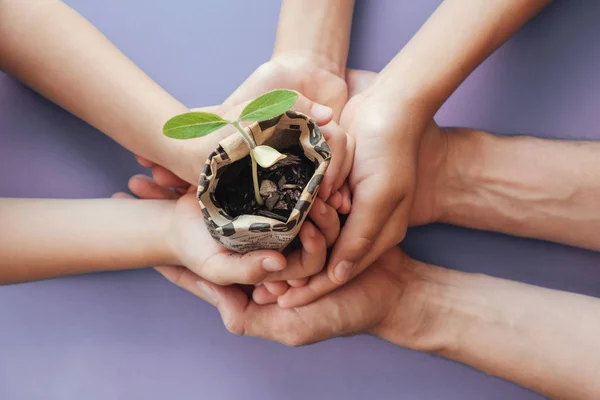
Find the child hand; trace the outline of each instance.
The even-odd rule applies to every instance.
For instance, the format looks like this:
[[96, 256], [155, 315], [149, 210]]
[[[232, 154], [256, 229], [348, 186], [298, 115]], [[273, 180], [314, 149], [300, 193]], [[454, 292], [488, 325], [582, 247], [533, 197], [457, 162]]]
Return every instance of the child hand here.
[[[129, 184], [132, 193], [143, 199], [178, 199], [171, 220], [171, 228], [168, 240], [173, 253], [173, 259], [177, 264], [184, 265], [196, 274], [219, 285], [240, 284], [258, 284], [268, 279], [275, 280], [293, 280], [305, 278], [321, 271], [325, 264], [327, 243], [339, 233], [339, 220], [330, 218], [318, 218], [313, 221], [317, 227], [307, 220], [299, 234], [303, 249], [294, 251], [286, 258], [279, 252], [272, 250], [261, 250], [242, 255], [228, 250], [213, 240], [206, 228], [193, 189], [182, 196], [173, 190], [162, 187], [146, 176], [133, 176]], [[185, 277], [180, 267], [159, 267], [159, 271], [168, 278], [178, 279]], [[128, 197], [123, 193], [118, 193], [113, 197]]]

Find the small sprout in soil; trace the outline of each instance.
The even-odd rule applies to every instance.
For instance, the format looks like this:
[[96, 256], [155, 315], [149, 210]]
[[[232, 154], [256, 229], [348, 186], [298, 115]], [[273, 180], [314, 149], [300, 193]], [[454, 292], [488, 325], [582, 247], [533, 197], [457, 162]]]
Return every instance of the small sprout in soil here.
[[288, 111], [295, 103], [298, 97], [297, 93], [289, 90], [277, 89], [264, 94], [254, 100], [245, 107], [239, 117], [233, 121], [226, 120], [215, 114], [203, 112], [190, 112], [175, 116], [167, 121], [163, 127], [163, 132], [166, 136], [177, 139], [190, 139], [205, 136], [229, 124], [233, 126], [242, 136], [249, 148], [252, 162], [252, 175], [256, 202], [260, 205], [264, 204], [260, 194], [261, 190], [258, 183], [257, 164], [264, 168], [268, 168], [286, 157], [274, 148], [265, 145], [257, 146], [253, 136], [247, 133], [240, 124], [241, 121], [265, 121], [276, 117]]

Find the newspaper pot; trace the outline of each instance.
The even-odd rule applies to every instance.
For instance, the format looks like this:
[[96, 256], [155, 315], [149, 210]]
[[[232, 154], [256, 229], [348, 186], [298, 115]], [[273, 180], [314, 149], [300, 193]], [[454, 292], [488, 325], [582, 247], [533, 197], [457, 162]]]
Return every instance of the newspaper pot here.
[[330, 160], [331, 156], [329, 148], [316, 123], [301, 113], [289, 111], [268, 121], [257, 122], [245, 128], [254, 138], [257, 145], [268, 145], [283, 153], [288, 149], [295, 147], [314, 167], [314, 173], [300, 194], [298, 199], [287, 219], [281, 218], [277, 219], [259, 215], [249, 215], [245, 214], [234, 217], [230, 216], [222, 206], [216, 194], [220, 184], [237, 184], [228, 178], [229, 182], [225, 182], [224, 176], [229, 168], [234, 168], [235, 163], [248, 157], [250, 149], [239, 133], [222, 140], [216, 150], [212, 152], [205, 164], [199, 180], [197, 196], [207, 228], [213, 238], [227, 248], [238, 253], [245, 253], [261, 249], [283, 250], [297, 235], [300, 228], [311, 208]]

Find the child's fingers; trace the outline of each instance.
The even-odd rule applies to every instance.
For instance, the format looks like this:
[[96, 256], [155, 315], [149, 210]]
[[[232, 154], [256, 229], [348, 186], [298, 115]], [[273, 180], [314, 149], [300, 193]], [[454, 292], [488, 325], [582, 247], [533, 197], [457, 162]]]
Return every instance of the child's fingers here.
[[287, 291], [289, 287], [287, 283], [284, 281], [276, 281], [274, 282], [264, 282], [263, 284], [266, 289], [271, 293], [277, 296], [283, 295]]
[[310, 221], [305, 221], [300, 231], [299, 237], [302, 245], [302, 249], [294, 251], [287, 259], [287, 267], [280, 272], [268, 276], [264, 281], [278, 281], [293, 280], [308, 277], [314, 275], [323, 269], [326, 260], [327, 252], [327, 246], [325, 238]]
[[325, 238], [326, 240], [327, 247], [333, 246], [340, 232], [340, 222], [336, 210], [319, 198], [315, 198], [313, 206], [309, 214], [311, 221], [315, 224], [317, 228]]
[[263, 282], [271, 275], [278, 275], [278, 271], [282, 271], [285, 267], [287, 262], [285, 258], [281, 253], [271, 250], [260, 250], [245, 254], [224, 251], [218, 252], [209, 256], [198, 265], [194, 266], [190, 265], [187, 266], [202, 277], [218, 285], [241, 284], [251, 285]]
[[253, 297], [254, 302], [260, 305], [276, 303], [278, 296], [272, 293], [263, 285], [262, 285], [255, 288], [252, 294], [252, 299]]
[[338, 192], [333, 193], [329, 198], [327, 202], [328, 205], [337, 210], [341, 209], [340, 208], [343, 204], [343, 198], [342, 194], [338, 191]]
[[333, 121], [325, 125], [319, 127], [331, 151], [331, 159], [327, 170], [321, 183], [319, 195], [322, 199], [327, 200], [332, 192], [334, 191], [334, 187], [343, 168], [346, 156], [347, 146], [347, 134]]
[[123, 192], [117, 192], [112, 195], [111, 198], [116, 199], [135, 199], [135, 197]]
[[129, 179], [128, 186], [132, 193], [143, 199], [177, 199], [181, 196], [172, 190], [161, 186], [149, 177], [142, 175], [136, 175]]
[[342, 214], [349, 214], [351, 210], [351, 192], [349, 187], [347, 183], [346, 183], [340, 188], [339, 193], [341, 194], [342, 202], [341, 206], [337, 208], [337, 211]]
[[[168, 188], [174, 188], [178, 189], [180, 188], [186, 190], [191, 185], [187, 182], [178, 177], [170, 171], [163, 167], [159, 165], [154, 165], [152, 168], [152, 175], [157, 184], [163, 187]], [[185, 190], [183, 193], [179, 193], [181, 194], [185, 193]]]
[[303, 279], [288, 280], [287, 283], [292, 287], [300, 287], [305, 286], [308, 282], [309, 278], [301, 278]]

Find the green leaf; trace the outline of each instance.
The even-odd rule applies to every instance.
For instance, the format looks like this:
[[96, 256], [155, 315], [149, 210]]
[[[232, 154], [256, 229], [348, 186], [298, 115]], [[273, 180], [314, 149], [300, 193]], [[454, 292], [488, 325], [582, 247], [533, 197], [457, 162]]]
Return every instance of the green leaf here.
[[257, 98], [245, 107], [240, 116], [239, 120], [244, 121], [264, 121], [275, 117], [284, 113], [292, 107], [297, 100], [298, 96], [297, 92], [281, 89], [268, 92]]
[[163, 132], [166, 136], [177, 139], [188, 139], [195, 138], [207, 135], [220, 128], [228, 124], [228, 122], [215, 114], [203, 112], [190, 112], [182, 114], [176, 116], [167, 121], [163, 127]]
[[287, 157], [285, 155], [280, 153], [275, 149], [271, 147], [262, 145], [264, 146], [257, 146], [253, 149], [251, 151], [253, 157], [260, 166], [264, 168], [269, 168], [277, 162]]

